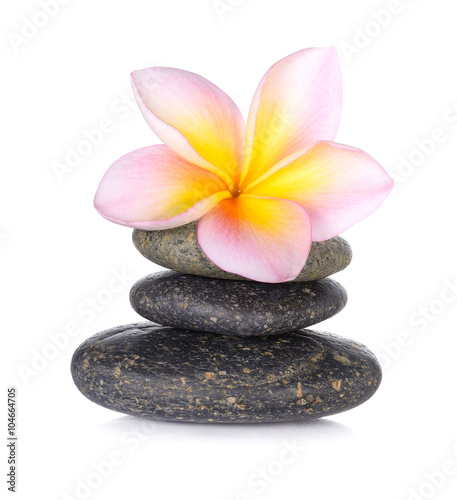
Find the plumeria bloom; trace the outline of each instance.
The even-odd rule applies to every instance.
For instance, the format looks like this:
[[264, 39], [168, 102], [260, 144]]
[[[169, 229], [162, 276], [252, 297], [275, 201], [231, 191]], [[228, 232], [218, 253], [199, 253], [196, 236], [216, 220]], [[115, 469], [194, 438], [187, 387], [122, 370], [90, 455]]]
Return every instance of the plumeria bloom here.
[[136, 71], [131, 75], [134, 94], [144, 118], [164, 144], [145, 147], [123, 156], [108, 169], [96, 193], [95, 206], [101, 215], [116, 223], [146, 230], [162, 230], [186, 224], [198, 219], [198, 242], [206, 256], [223, 270], [254, 280], [275, 283], [295, 279], [305, 264], [313, 241], [323, 241], [335, 236], [370, 214], [380, 205], [392, 189], [393, 181], [379, 164], [364, 151], [333, 142], [339, 125], [342, 99], [340, 66], [335, 48], [312, 48], [299, 51], [275, 63], [263, 77], [254, 95], [246, 125], [237, 106], [221, 89], [197, 74], [173, 68], [154, 67]]

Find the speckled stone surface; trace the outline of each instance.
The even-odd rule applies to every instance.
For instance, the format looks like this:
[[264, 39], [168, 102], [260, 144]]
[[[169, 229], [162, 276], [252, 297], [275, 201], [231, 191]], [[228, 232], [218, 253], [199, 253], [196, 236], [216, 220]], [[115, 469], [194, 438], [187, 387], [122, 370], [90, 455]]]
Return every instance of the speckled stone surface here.
[[288, 332], [316, 324], [336, 314], [343, 309], [347, 301], [347, 295], [343, 287], [335, 281], [327, 278], [310, 282], [271, 284], [249, 281], [232, 281], [194, 276], [171, 271], [166, 271], [150, 275], [138, 281], [132, 288], [130, 294], [130, 301], [134, 310], [146, 319], [164, 325], [193, 330], [240, 336], [267, 335]]
[[363, 403], [373, 395], [381, 382], [381, 367], [371, 351], [357, 342], [325, 333], [303, 330], [271, 337], [252, 337], [246, 338], [193, 332], [156, 325], [148, 322], [122, 326], [104, 331], [86, 340], [76, 351], [72, 360], [72, 376], [79, 390], [92, 401], [107, 408], [127, 414], [144, 416], [159, 420], [187, 422], [236, 423], [256, 423], [306, 420], [346, 411]]
[[[163, 267], [188, 274], [192, 274], [214, 278], [244, 280], [245, 278], [222, 271], [209, 260], [202, 251], [197, 240], [197, 221], [187, 225], [167, 230], [155, 231], [133, 230], [133, 241], [135, 246], [144, 257]], [[294, 281], [309, 281], [327, 277], [347, 267], [351, 261], [352, 253], [350, 245], [341, 237], [336, 237], [326, 241], [313, 243], [307, 262], [301, 273]]]

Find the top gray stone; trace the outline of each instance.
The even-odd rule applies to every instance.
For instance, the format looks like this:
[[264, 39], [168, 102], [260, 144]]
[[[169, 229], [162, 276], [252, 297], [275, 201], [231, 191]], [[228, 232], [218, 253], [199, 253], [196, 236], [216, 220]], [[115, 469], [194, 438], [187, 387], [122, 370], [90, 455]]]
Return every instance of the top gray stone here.
[[[234, 274], [228, 273], [220, 269], [208, 259], [199, 246], [197, 239], [197, 221], [189, 224], [168, 230], [147, 231], [135, 229], [133, 233], [133, 241], [135, 246], [142, 255], [149, 260], [163, 267], [184, 273], [219, 279], [242, 280], [247, 279]], [[352, 253], [350, 245], [341, 237], [337, 237], [321, 242], [313, 242], [305, 267], [294, 281], [299, 282], [310, 281], [327, 277], [346, 268], [351, 263]]]

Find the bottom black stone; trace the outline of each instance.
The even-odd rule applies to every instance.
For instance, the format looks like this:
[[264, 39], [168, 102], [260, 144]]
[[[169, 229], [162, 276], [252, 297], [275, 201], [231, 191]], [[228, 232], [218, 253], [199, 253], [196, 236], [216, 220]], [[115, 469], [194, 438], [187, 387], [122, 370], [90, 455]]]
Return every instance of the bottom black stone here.
[[113, 410], [128, 414], [148, 417], [156, 420], [209, 423], [259, 423], [306, 420], [342, 412], [358, 406], [370, 398], [378, 388], [381, 380], [381, 368], [375, 356], [364, 346], [354, 341], [326, 333], [304, 330], [274, 336], [244, 338], [211, 334], [165, 327], [148, 322], [121, 326], [104, 331], [86, 340], [74, 353], [71, 366], [73, 378], [78, 389], [93, 402]]

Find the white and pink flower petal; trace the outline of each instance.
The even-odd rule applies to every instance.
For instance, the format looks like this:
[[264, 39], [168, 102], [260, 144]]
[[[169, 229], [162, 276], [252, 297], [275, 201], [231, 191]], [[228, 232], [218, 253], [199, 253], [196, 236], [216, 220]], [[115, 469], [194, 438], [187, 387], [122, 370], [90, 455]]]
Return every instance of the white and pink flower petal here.
[[247, 185], [270, 169], [282, 159], [312, 143], [321, 140], [333, 140], [336, 135], [340, 120], [342, 101], [341, 71], [336, 49], [332, 47], [305, 49], [288, 56], [275, 64], [269, 69], [261, 81], [255, 93], [247, 121], [246, 152], [241, 183]]
[[206, 79], [194, 73], [174, 68], [154, 67], [135, 71], [131, 75], [134, 94], [141, 111], [147, 122], [158, 137], [173, 150], [185, 159], [220, 176], [231, 188], [240, 175], [244, 155], [245, 123], [241, 113], [231, 98], [215, 85]]
[[302, 206], [292, 201], [242, 195], [238, 197], [223, 200], [198, 221], [198, 241], [203, 251], [211, 261], [224, 270], [253, 280], [271, 283], [277, 283], [292, 280], [299, 274], [306, 262], [311, 244], [311, 226], [309, 217]]
[[100, 184], [95, 197], [94, 204], [98, 212], [107, 219], [122, 225], [147, 230], [166, 229], [186, 224], [197, 219], [209, 211], [221, 200], [232, 195], [227, 190], [225, 183], [215, 174], [192, 164], [180, 157], [165, 145], [157, 145], [140, 149], [127, 154], [115, 162], [107, 171]]
[[334, 237], [369, 215], [378, 208], [393, 188], [393, 181], [384, 169], [368, 154], [355, 148], [322, 140], [304, 151], [302, 155], [298, 153], [293, 161], [252, 187], [247, 189], [247, 193], [258, 196], [273, 196], [295, 201], [304, 207], [311, 218], [313, 241], [321, 241]]

